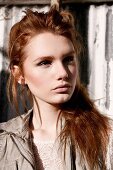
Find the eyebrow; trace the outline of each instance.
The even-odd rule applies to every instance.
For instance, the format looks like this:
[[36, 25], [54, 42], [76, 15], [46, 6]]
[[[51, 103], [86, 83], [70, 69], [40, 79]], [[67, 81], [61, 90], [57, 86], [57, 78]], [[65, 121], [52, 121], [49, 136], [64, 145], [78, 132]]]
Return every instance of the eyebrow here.
[[[40, 56], [36, 58], [33, 62], [36, 62], [37, 60], [48, 59], [54, 59], [54, 56], [50, 56], [52, 55], [48, 56]], [[70, 51], [64, 54], [63, 53], [63, 58], [67, 56], [68, 55], [76, 54], [75, 53], [74, 49], [73, 51]]]
[[39, 56], [41, 57], [37, 57], [33, 62], [36, 62], [37, 60], [48, 59], [53, 59], [55, 57], [51, 56]]
[[63, 55], [64, 57], [68, 55], [72, 55], [75, 54], [75, 53], [74, 49], [73, 51], [70, 51]]

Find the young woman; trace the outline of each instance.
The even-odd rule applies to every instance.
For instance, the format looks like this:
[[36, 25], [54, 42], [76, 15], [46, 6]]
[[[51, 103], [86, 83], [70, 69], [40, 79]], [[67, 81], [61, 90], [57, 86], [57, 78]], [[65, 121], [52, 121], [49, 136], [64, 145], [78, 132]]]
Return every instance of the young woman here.
[[[99, 112], [89, 97], [85, 89], [81, 84], [79, 78], [78, 58], [81, 52], [81, 39], [79, 34], [74, 26], [74, 21], [72, 16], [69, 12], [63, 11], [57, 11], [53, 6], [48, 13], [39, 13], [36, 11], [27, 10], [25, 15], [22, 20], [13, 26], [10, 33], [9, 46], [9, 51], [10, 67], [11, 71], [8, 88], [10, 93], [9, 97], [11, 102], [15, 105], [16, 109], [18, 109], [18, 96], [22, 96], [23, 100], [22, 104], [25, 106], [26, 94], [33, 108], [26, 113], [0, 125], [0, 169], [3, 170], [37, 170], [106, 170], [113, 170], [112, 139], [111, 121], [106, 117], [99, 113]], [[18, 85], [20, 90], [18, 95]]]

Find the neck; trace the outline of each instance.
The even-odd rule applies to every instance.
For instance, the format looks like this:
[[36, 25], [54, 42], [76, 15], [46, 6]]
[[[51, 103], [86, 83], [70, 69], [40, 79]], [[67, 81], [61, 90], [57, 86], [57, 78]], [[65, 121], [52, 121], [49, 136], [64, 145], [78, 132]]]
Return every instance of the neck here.
[[34, 129], [39, 129], [48, 130], [48, 131], [52, 129], [50, 128], [56, 129], [57, 122], [60, 111], [58, 107], [56, 106], [54, 106], [45, 102], [38, 100], [36, 105], [36, 102], [34, 102], [33, 109], [33, 123]]

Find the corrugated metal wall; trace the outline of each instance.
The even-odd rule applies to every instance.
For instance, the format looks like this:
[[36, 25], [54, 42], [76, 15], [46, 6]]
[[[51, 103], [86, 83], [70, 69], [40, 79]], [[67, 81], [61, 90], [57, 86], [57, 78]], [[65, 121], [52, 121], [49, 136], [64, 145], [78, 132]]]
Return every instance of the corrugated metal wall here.
[[[78, 20], [78, 27], [83, 37], [84, 42], [86, 49], [86, 53], [84, 57], [81, 57], [81, 77], [82, 81], [88, 88], [91, 98], [93, 98], [98, 107], [102, 112], [112, 116], [113, 118], [113, 53], [112, 55], [113, 47], [113, 5], [109, 6], [104, 4], [102, 5], [77, 4], [76, 4], [68, 5], [64, 5], [63, 7], [68, 9], [73, 12], [73, 14], [77, 16]], [[7, 55], [6, 50], [7, 52], [8, 35], [11, 27], [15, 22], [19, 21], [22, 16], [24, 15], [23, 11], [28, 7], [39, 10], [46, 11], [49, 9], [49, 6], [37, 5], [31, 6], [9, 6], [11, 7], [3, 6], [0, 7], [0, 122], [5, 121], [14, 116], [14, 112], [11, 108], [8, 102], [6, 94], [6, 84], [8, 76], [8, 62]]]
[[88, 33], [89, 61], [90, 65], [89, 70], [89, 81], [90, 79], [89, 86], [89, 90], [91, 95], [96, 101], [97, 106], [105, 113], [112, 116], [113, 118], [113, 6], [101, 5], [103, 6], [95, 6], [91, 5], [89, 9], [89, 17], [88, 22], [89, 20]]

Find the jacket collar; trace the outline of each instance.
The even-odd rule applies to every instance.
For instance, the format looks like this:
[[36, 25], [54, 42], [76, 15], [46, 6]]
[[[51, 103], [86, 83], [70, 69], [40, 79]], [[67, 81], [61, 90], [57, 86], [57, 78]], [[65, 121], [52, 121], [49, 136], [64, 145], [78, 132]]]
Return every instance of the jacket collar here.
[[29, 124], [30, 118], [32, 115], [32, 109], [30, 110], [26, 113], [10, 120], [7, 122], [1, 123], [0, 126], [0, 130], [3, 131], [7, 132], [9, 134], [15, 134], [19, 136], [25, 137], [26, 134], [29, 128]]

